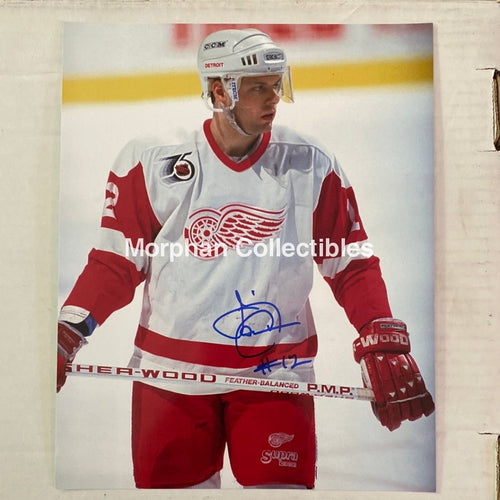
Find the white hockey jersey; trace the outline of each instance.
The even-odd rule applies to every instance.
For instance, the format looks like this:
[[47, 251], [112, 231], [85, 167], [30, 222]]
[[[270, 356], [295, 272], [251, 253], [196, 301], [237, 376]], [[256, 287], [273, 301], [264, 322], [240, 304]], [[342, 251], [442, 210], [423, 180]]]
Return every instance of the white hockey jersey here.
[[[131, 366], [286, 379], [313, 380], [313, 362], [317, 349], [317, 339], [308, 299], [311, 289], [315, 261], [356, 330], [374, 318], [391, 316], [378, 259], [372, 255], [359, 215], [353, 191], [335, 159], [316, 144], [279, 125], [263, 135], [255, 149], [243, 160], [235, 161], [224, 154], [214, 141], [209, 120], [187, 143], [149, 148], [142, 152], [139, 162], [130, 162], [131, 155], [123, 154], [109, 174], [99, 245], [90, 252], [89, 261], [64, 306], [88, 311], [100, 325], [110, 314], [131, 301], [137, 285], [145, 280], [142, 314], [136, 337]], [[193, 385], [179, 386], [181, 392], [201, 392], [207, 389]]]

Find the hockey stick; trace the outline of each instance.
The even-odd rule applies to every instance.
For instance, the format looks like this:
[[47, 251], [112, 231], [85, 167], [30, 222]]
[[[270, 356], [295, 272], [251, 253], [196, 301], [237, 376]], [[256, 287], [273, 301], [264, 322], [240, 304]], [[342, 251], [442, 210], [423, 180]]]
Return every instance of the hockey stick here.
[[370, 401], [374, 399], [373, 393], [370, 389], [354, 387], [296, 381], [290, 381], [260, 378], [189, 372], [183, 372], [172, 370], [162, 370], [94, 365], [75, 364], [67, 363], [65, 372], [69, 375], [96, 376], [125, 378], [160, 383], [178, 382], [185, 383], [210, 384], [232, 388], [235, 390], [242, 389], [266, 392], [282, 392], [347, 399]]

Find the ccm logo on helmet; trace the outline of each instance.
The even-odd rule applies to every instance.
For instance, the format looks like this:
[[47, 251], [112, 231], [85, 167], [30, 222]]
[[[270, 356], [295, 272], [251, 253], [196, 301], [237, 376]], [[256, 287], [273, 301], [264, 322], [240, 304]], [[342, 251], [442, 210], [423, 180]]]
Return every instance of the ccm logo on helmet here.
[[209, 42], [204, 45], [204, 50], [207, 50], [217, 48], [222, 48], [226, 46], [227, 40], [223, 41], [219, 41]]
[[266, 52], [264, 55], [264, 59], [267, 61], [278, 61], [284, 60], [284, 55], [282, 51], [273, 51], [271, 52]]

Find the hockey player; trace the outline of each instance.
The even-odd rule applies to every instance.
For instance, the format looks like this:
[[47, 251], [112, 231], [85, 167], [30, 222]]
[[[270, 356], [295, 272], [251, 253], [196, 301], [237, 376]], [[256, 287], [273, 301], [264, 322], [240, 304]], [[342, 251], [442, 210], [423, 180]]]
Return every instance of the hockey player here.
[[[431, 414], [435, 406], [410, 351], [409, 337], [404, 322], [393, 319], [377, 258], [371, 252], [352, 189], [334, 156], [314, 141], [273, 123], [279, 100], [293, 102], [290, 74], [284, 51], [262, 32], [249, 29], [216, 31], [202, 42], [197, 58], [204, 99], [214, 114], [187, 143], [146, 148], [135, 161], [126, 149], [109, 174], [99, 244], [90, 252], [87, 264], [61, 310], [58, 329], [58, 391], [65, 381], [64, 363], [72, 361], [90, 334], [114, 311], [131, 302], [137, 284], [144, 282], [143, 307], [130, 366], [292, 380], [313, 381], [317, 339], [308, 299], [315, 262], [359, 336], [353, 343], [355, 360], [360, 364], [364, 383], [375, 392], [372, 407], [381, 424], [394, 431], [404, 421]], [[206, 385], [164, 386], [134, 382], [132, 400], [132, 452], [135, 483], [140, 488], [220, 487], [220, 473], [226, 443], [235, 479], [243, 486], [314, 488], [316, 455], [314, 406], [312, 396], [215, 389]], [[184, 248], [174, 254], [160, 250]]]

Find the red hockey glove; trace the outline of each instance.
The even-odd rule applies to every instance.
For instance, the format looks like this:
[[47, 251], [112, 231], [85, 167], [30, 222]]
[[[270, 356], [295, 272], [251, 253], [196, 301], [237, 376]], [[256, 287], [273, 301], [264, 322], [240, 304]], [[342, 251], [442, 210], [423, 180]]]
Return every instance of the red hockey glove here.
[[65, 367], [68, 362], [72, 362], [76, 354], [83, 345], [87, 344], [87, 341], [84, 337], [78, 330], [67, 323], [59, 321], [58, 324], [58, 342], [57, 365], [57, 392], [59, 392], [66, 380], [66, 372]]
[[361, 329], [359, 338], [354, 341], [353, 346], [355, 359], [361, 366], [363, 381], [366, 387], [372, 388], [376, 400], [372, 404], [373, 411], [382, 424], [392, 431], [398, 428], [403, 420], [415, 420], [424, 415], [429, 416], [434, 410], [434, 404], [432, 398], [426, 387], [417, 365], [410, 353], [410, 343], [405, 323], [399, 320], [390, 318], [386, 318], [373, 321]]

